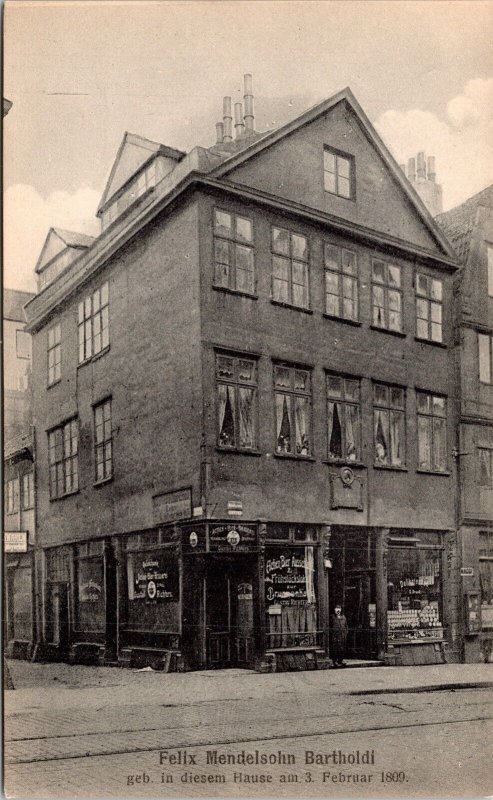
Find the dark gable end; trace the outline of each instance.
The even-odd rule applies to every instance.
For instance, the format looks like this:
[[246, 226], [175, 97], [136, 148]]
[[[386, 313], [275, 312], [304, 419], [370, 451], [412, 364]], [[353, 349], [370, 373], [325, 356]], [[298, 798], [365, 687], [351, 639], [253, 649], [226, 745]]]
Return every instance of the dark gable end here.
[[[389, 235], [439, 255], [453, 256], [450, 246], [439, 228], [383, 143], [350, 91], [346, 90], [326, 101], [280, 129], [269, 134], [243, 152], [229, 159], [214, 171], [213, 175], [224, 180], [264, 191], [381, 233]], [[324, 150], [349, 160], [353, 169], [351, 191], [352, 197], [348, 199], [324, 189]]]

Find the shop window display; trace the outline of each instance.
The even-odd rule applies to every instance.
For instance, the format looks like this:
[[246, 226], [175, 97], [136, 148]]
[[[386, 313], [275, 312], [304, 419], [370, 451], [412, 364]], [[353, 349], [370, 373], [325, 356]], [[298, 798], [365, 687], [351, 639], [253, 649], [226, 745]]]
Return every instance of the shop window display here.
[[390, 547], [388, 553], [388, 636], [389, 642], [401, 640], [406, 641], [419, 641], [443, 638], [442, 617], [442, 592], [441, 553], [440, 549], [433, 549], [430, 545], [423, 547], [421, 542], [410, 540], [409, 545], [402, 547]]
[[317, 644], [317, 616], [314, 547], [307, 546], [303, 547], [270, 547], [266, 549], [265, 598], [267, 618], [268, 647], [278, 647], [313, 646]]

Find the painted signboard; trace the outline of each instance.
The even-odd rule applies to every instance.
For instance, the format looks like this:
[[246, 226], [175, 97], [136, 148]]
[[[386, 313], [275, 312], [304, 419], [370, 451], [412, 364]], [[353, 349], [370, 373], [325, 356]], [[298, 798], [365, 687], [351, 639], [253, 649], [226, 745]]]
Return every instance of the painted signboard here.
[[149, 603], [160, 602], [177, 602], [179, 598], [179, 588], [178, 565], [176, 558], [159, 553], [132, 554], [133, 558], [129, 583], [129, 600], [144, 600]]
[[228, 524], [218, 525], [211, 526], [209, 530], [209, 548], [210, 552], [251, 552], [255, 550], [257, 546], [257, 542], [256, 527], [251, 525], [244, 525], [233, 523]]
[[154, 523], [158, 524], [175, 521], [181, 519], [188, 519], [192, 517], [192, 502], [191, 489], [187, 488], [179, 490], [156, 495], [152, 498]]
[[265, 574], [265, 596], [266, 606], [285, 606], [304, 607], [315, 602], [313, 548], [300, 548], [282, 550], [275, 548], [270, 548], [266, 551]]
[[6, 531], [4, 534], [4, 552], [9, 553], [23, 553], [27, 552], [27, 531]]

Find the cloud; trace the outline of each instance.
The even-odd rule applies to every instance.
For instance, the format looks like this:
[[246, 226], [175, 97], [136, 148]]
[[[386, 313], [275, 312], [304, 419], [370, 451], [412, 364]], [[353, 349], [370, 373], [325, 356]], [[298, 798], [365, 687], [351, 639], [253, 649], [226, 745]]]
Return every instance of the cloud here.
[[81, 188], [72, 194], [58, 189], [45, 198], [31, 185], [17, 184], [6, 189], [4, 197], [4, 283], [6, 287], [35, 291], [36, 287], [34, 269], [47, 234], [50, 227], [59, 227], [92, 235], [99, 235], [100, 226], [95, 214], [100, 198], [100, 193], [88, 187]]
[[419, 109], [410, 109], [405, 112], [390, 110], [381, 115], [376, 124], [376, 128], [398, 161], [403, 164], [420, 150], [436, 157], [437, 180], [443, 185], [444, 199], [444, 210], [460, 203], [493, 181], [493, 79], [474, 79], [467, 83], [462, 93], [448, 102], [443, 119], [433, 113]]

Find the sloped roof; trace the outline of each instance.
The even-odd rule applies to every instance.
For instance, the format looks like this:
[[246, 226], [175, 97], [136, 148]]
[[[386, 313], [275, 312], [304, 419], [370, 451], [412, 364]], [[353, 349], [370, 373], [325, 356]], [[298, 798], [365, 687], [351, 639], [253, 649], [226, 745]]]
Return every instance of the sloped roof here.
[[95, 237], [81, 233], [69, 231], [59, 228], [53, 228], [54, 232], [64, 241], [67, 246], [72, 247], [89, 247], [95, 241]]
[[[35, 272], [39, 273], [52, 261], [68, 248], [76, 250], [85, 249], [89, 248], [95, 241], [95, 237], [80, 233], [52, 227], [48, 232], [35, 267]], [[77, 253], [75, 253], [74, 258], [76, 257]]]
[[477, 210], [481, 207], [493, 208], [493, 184], [468, 199], [463, 203], [435, 217], [436, 222], [440, 225], [453, 247], [461, 263], [465, 264], [468, 258], [471, 239], [477, 216]]
[[118, 150], [107, 182], [96, 213], [98, 216], [107, 202], [154, 154], [160, 153], [179, 162], [187, 154], [183, 152], [133, 133], [126, 132]]
[[5, 288], [3, 294], [3, 317], [10, 320], [22, 322], [26, 321], [25, 315], [22, 307], [29, 301], [34, 298], [35, 294], [30, 292]]

